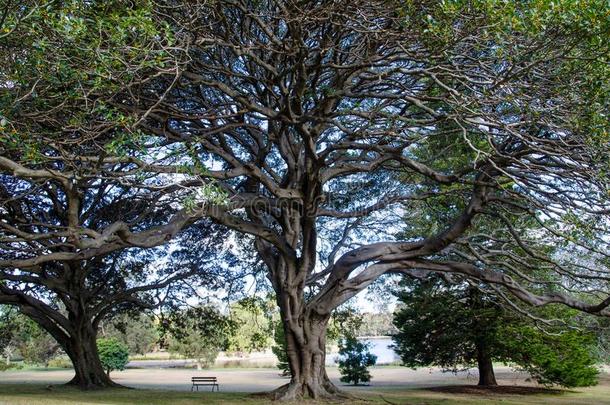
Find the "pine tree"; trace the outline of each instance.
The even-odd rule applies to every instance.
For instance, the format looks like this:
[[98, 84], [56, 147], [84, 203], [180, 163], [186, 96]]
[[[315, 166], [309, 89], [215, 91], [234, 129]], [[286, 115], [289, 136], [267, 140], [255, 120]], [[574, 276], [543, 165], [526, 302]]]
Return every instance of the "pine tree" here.
[[340, 357], [339, 364], [339, 370], [341, 374], [340, 382], [357, 385], [370, 382], [371, 378], [368, 368], [376, 363], [377, 356], [370, 353], [370, 343], [358, 340], [354, 334], [349, 333], [340, 339], [339, 344], [339, 353]]
[[[406, 289], [396, 294], [402, 306], [395, 314], [394, 323], [399, 331], [393, 338], [396, 350], [405, 365], [413, 368], [434, 365], [453, 371], [474, 366], [479, 368], [479, 385], [486, 386], [497, 385], [493, 368], [493, 361], [509, 362], [528, 372], [541, 384], [556, 384], [568, 387], [596, 385], [598, 372], [595, 367], [594, 340], [591, 335], [577, 330], [553, 330], [554, 334], [549, 334], [537, 328], [530, 319], [521, 316], [498, 305], [498, 297], [484, 295], [474, 286], [466, 284], [449, 284], [436, 277], [430, 277], [423, 280], [404, 279], [403, 285]], [[565, 310], [560, 310], [552, 316], [567, 319], [574, 314]]]

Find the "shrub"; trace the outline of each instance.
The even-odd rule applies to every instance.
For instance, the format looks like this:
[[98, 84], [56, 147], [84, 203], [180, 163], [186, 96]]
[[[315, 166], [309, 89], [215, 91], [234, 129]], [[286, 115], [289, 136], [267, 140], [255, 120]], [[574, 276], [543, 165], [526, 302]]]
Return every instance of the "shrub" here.
[[3, 371], [5, 371], [11, 369], [19, 370], [20, 369], [24, 367], [20, 364], [16, 363], [10, 363], [8, 364], [4, 362], [0, 362], [0, 372]]
[[114, 338], [109, 338], [105, 339], [97, 339], [97, 347], [100, 360], [108, 375], [114, 370], [124, 370], [129, 360], [128, 361], [129, 352], [127, 346], [120, 342]]
[[60, 368], [69, 369], [73, 368], [72, 362], [69, 358], [61, 357], [57, 357], [52, 359], [48, 362], [48, 367], [53, 368]]

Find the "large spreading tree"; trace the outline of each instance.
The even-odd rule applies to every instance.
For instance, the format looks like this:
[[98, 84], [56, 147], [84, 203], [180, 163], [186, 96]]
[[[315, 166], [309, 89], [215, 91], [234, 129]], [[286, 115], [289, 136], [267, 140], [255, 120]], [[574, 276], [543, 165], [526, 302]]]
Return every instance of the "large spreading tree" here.
[[[330, 397], [340, 394], [324, 370], [325, 330], [332, 311], [385, 274], [458, 273], [486, 283], [529, 304], [561, 303], [594, 314], [608, 315], [608, 269], [595, 261], [607, 255], [608, 169], [607, 116], [607, 25], [604, 2], [373, 2], [259, 1], [236, 0], [200, 3], [172, 3], [166, 10], [174, 31], [187, 42], [180, 50], [189, 62], [144, 88], [135, 104], [125, 103], [122, 108], [135, 114], [148, 113], [140, 128], [171, 146], [171, 151], [184, 156], [192, 176], [220, 195], [217, 205], [199, 201], [194, 187], [192, 209], [240, 233], [251, 235], [256, 251], [265, 264], [283, 319], [292, 381], [274, 393], [275, 398]], [[484, 260], [452, 260], [441, 254], [469, 237], [469, 229], [481, 216], [492, 216], [508, 241], [503, 252], [486, 252]], [[417, 204], [447, 196], [446, 215], [438, 228], [404, 240], [393, 239], [395, 218], [406, 214], [417, 220]], [[529, 247], [538, 238], [563, 244], [576, 255], [591, 254], [587, 262], [554, 257]], [[125, 158], [145, 170], [171, 173], [180, 169], [149, 156]], [[552, 276], [540, 280], [512, 268], [514, 260], [549, 266]], [[506, 220], [510, 212], [540, 224], [537, 234], [528, 234]], [[472, 258], [485, 249], [485, 237], [467, 239]]]
[[[132, 120], [112, 107], [113, 102], [127, 99], [132, 89], [174, 59], [162, 50], [172, 39], [162, 35], [163, 28], [154, 17], [150, 2], [44, 2], [27, 2], [6, 3], [0, 11], [0, 154], [0, 303], [15, 306], [52, 335], [72, 360], [76, 374], [71, 383], [83, 388], [96, 388], [113, 385], [101, 366], [96, 347], [97, 328], [102, 320], [131, 307], [150, 307], [173, 295], [179, 284], [193, 290], [199, 286], [214, 287], [220, 281], [211, 271], [224, 240], [223, 232], [203, 221], [181, 234], [183, 247], [153, 250], [148, 249], [168, 242], [196, 218], [180, 205], [182, 200], [174, 195], [178, 182], [167, 189], [152, 176], [134, 171], [135, 166], [105, 158], [122, 155], [131, 145], [130, 136], [137, 136]], [[186, 285], [182, 282], [194, 275], [198, 276]], [[197, 239], [196, 246], [188, 240]]]
[[[82, 148], [67, 154], [78, 161], [107, 168], [108, 178], [126, 177], [140, 197], [159, 204], [173, 199], [175, 215], [163, 225], [140, 231], [127, 222], [116, 222], [76, 238], [69, 255], [83, 255], [118, 244], [153, 245], [204, 216], [250, 238], [275, 291], [284, 327], [291, 382], [274, 392], [274, 398], [329, 397], [341, 395], [325, 372], [325, 331], [332, 311], [385, 274], [456, 273], [484, 282], [529, 304], [559, 303], [594, 314], [608, 315], [607, 227], [608, 201], [607, 83], [608, 25], [605, 1], [504, 2], [500, 1], [264, 1], [231, 0], [199, 2], [154, 2], [153, 20], [163, 29], [150, 36], [151, 51], [161, 47], [160, 59], [167, 61], [136, 70], [135, 85], [106, 100], [104, 118], [123, 116], [122, 126], [130, 131], [100, 131], [114, 141], [111, 153]], [[437, 200], [446, 201], [446, 213], [438, 227], [404, 239], [394, 237], [397, 219], [419, 220], [419, 203]], [[508, 240], [502, 251], [487, 251], [485, 235], [471, 235], [472, 226], [482, 217], [494, 217], [495, 234]], [[573, 255], [557, 257], [532, 247], [538, 239], [563, 244]], [[505, 219], [516, 215], [540, 224], [534, 235]], [[466, 246], [468, 260], [456, 260], [445, 254], [449, 249]], [[533, 278], [527, 271], [541, 263], [551, 271], [544, 279]], [[26, 174], [20, 166], [2, 161], [4, 170]], [[46, 170], [29, 172], [42, 180], [57, 172]], [[87, 139], [88, 132], [79, 130], [76, 139]], [[37, 261], [54, 260], [45, 251]], [[118, 64], [118, 73], [134, 73]], [[11, 266], [20, 267], [27, 262], [11, 261]], [[526, 262], [515, 271], [514, 261]], [[102, 7], [97, 18], [110, 13]], [[73, 223], [69, 230], [87, 228]], [[156, 191], [166, 197], [154, 199]]]

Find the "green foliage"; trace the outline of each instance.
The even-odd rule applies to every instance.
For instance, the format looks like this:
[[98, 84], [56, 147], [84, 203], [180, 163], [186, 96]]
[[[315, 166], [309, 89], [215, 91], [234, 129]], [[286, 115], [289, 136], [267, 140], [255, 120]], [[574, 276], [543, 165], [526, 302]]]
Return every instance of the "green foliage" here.
[[229, 337], [228, 348], [229, 351], [243, 352], [262, 351], [270, 346], [273, 335], [273, 319], [277, 314], [275, 303], [271, 300], [258, 297], [249, 297], [241, 300], [231, 306], [231, 319], [237, 326], [236, 332]]
[[[449, 286], [434, 278], [422, 282], [406, 280], [402, 283], [408, 288], [396, 294], [402, 306], [395, 312], [394, 323], [399, 332], [393, 337], [396, 350], [405, 365], [413, 368], [433, 364], [455, 372], [461, 366], [471, 366], [476, 364], [476, 341], [490, 341], [495, 334], [500, 322], [498, 308], [483, 297], [472, 296], [473, 291], [462, 286]], [[497, 359], [498, 355], [492, 346], [492, 357]]]
[[[550, 98], [561, 105], [570, 104], [565, 113], [566, 124], [590, 147], [590, 152], [599, 164], [600, 181], [607, 181], [610, 165], [607, 150], [610, 140], [608, 113], [610, 105], [610, 40], [610, 23], [607, 0], [536, 0], [516, 1], [494, 0], [454, 0], [432, 1], [409, 0], [397, 2], [397, 10], [405, 27], [414, 32], [423, 47], [450, 59], [461, 46], [474, 40], [472, 51], [477, 53], [482, 65], [496, 66], [500, 70], [505, 66], [529, 65], [534, 69], [551, 61], [553, 68], [547, 71], [545, 81], [553, 82]], [[442, 148], [434, 148], [436, 135], [427, 137], [415, 151], [428, 155], [427, 161], [440, 170], [457, 169], [484, 159], [491, 145], [477, 128], [461, 128], [457, 124], [451, 134], [447, 134], [453, 145], [444, 144]], [[507, 112], [531, 117], [532, 121], [540, 120], [541, 109], [518, 102], [522, 95], [527, 96], [528, 90], [513, 88], [513, 94], [504, 97], [499, 106]], [[451, 130], [445, 122], [438, 129]], [[444, 159], [429, 159], [441, 153]], [[556, 57], [561, 49], [561, 57]], [[463, 154], [457, 153], [461, 147]]]
[[273, 354], [277, 357], [278, 361], [277, 367], [282, 371], [282, 375], [286, 376], [290, 376], [290, 367], [288, 362], [288, 358], [286, 350], [286, 339], [283, 325], [281, 321], [276, 321], [274, 329], [274, 345], [272, 346], [272, 350]]
[[0, 305], [0, 355], [4, 350], [11, 342], [13, 336], [14, 328], [14, 312], [12, 308], [4, 305]]
[[610, 364], [610, 319], [603, 317], [598, 317], [588, 316], [582, 321], [587, 324], [588, 330], [591, 330], [593, 335], [596, 337], [595, 350], [595, 357], [599, 359], [601, 364]]
[[196, 360], [198, 368], [206, 368], [213, 365], [220, 351], [227, 348], [230, 337], [234, 335], [238, 325], [228, 317], [221, 314], [217, 309], [207, 306], [200, 306], [181, 311], [177, 310], [170, 313], [163, 327], [169, 334], [169, 351], [180, 355], [186, 358], [191, 358]]
[[5, 354], [7, 359], [17, 352], [22, 356], [25, 363], [36, 365], [42, 365], [47, 367], [49, 362], [59, 351], [60, 347], [53, 337], [29, 318], [13, 309], [5, 306], [0, 306], [0, 354]]
[[370, 343], [360, 341], [352, 334], [348, 333], [339, 340], [339, 353], [340, 357], [338, 362], [341, 375], [340, 380], [345, 383], [356, 385], [369, 382], [371, 378], [368, 368], [376, 363], [377, 356], [369, 352], [370, 347]]
[[362, 313], [362, 325], [358, 328], [358, 332], [357, 336], [389, 336], [395, 333], [396, 329], [393, 324], [393, 316], [391, 312], [384, 312], [380, 313]]
[[129, 353], [131, 355], [139, 354], [143, 355], [153, 350], [159, 339], [159, 334], [152, 317], [146, 314], [128, 313], [124, 313], [110, 320], [104, 324], [101, 333], [104, 338], [114, 338], [128, 347]]
[[108, 374], [114, 370], [124, 370], [129, 360], [129, 352], [127, 346], [114, 338], [102, 338], [97, 340], [97, 348], [99, 357], [102, 365]]
[[18, 370], [22, 368], [22, 365], [15, 363], [10, 363], [0, 362], [0, 373], [1, 371], [14, 370]]
[[357, 312], [356, 308], [350, 307], [346, 307], [334, 311], [330, 320], [327, 332], [327, 341], [339, 341], [342, 337], [349, 336], [359, 336], [359, 331], [363, 324], [363, 316]]
[[[593, 337], [576, 331], [550, 330], [555, 334], [550, 334], [535, 327], [531, 321], [496, 304], [494, 297], [484, 295], [475, 288], [459, 284], [449, 284], [433, 276], [424, 280], [404, 280], [403, 285], [406, 289], [396, 294], [402, 306], [395, 312], [394, 324], [400, 330], [393, 338], [396, 350], [405, 365], [412, 367], [435, 365], [455, 371], [462, 367], [471, 367], [477, 364], [477, 349], [483, 348], [493, 360], [513, 363], [526, 370], [541, 384], [556, 384], [568, 387], [596, 385], [598, 371], [594, 366], [595, 362]], [[549, 315], [569, 320], [571, 315], [564, 310]]]
[[594, 336], [573, 330], [556, 335], [547, 335], [542, 333], [537, 329], [529, 325], [509, 325], [500, 329], [500, 335], [505, 337], [502, 342], [503, 348], [507, 353], [511, 353], [510, 359], [519, 365], [541, 384], [557, 384], [567, 387], [576, 387], [591, 386], [597, 384], [598, 371], [595, 366], [596, 359], [591, 350], [594, 343]]
[[194, 212], [198, 208], [198, 204], [201, 203], [209, 204], [215, 206], [226, 206], [228, 203], [228, 193], [218, 185], [214, 183], [208, 183], [210, 184], [205, 184], [186, 196], [182, 201], [182, 207], [190, 212]]
[[59, 2], [24, 2], [7, 13], [0, 28], [0, 82], [11, 84], [0, 86], [0, 147], [13, 152], [21, 151], [21, 162], [38, 163], [47, 159], [50, 139], [63, 140], [67, 132], [73, 134], [97, 127], [114, 137], [104, 148], [107, 153], [124, 155], [142, 143], [142, 135], [133, 129], [136, 118], [112, 106], [112, 99], [152, 70], [162, 68], [174, 60], [167, 50], [174, 42], [174, 35], [167, 25], [156, 18], [154, 3], [148, 0], [138, 0], [127, 3], [115, 0], [86, 2], [71, 0]]
[[16, 346], [21, 354], [25, 362], [29, 364], [36, 364], [48, 367], [49, 362], [57, 353], [60, 347], [53, 337], [39, 327], [32, 321], [28, 319], [27, 326], [20, 330], [20, 336], [17, 337], [17, 342]]
[[72, 369], [73, 367], [72, 361], [67, 357], [55, 357], [48, 362], [48, 367], [53, 368]]
[[478, 36], [502, 43], [516, 34], [535, 37], [550, 33], [554, 30], [564, 30], [580, 36], [582, 40], [600, 41], [599, 34], [608, 27], [607, 13], [608, 3], [603, 0], [530, 0], [515, 2], [500, 0], [462, 0], [424, 1], [410, 0], [404, 2], [399, 11], [407, 24], [419, 27], [429, 46], [447, 46], [453, 41], [459, 40], [459, 33], [478, 27]]

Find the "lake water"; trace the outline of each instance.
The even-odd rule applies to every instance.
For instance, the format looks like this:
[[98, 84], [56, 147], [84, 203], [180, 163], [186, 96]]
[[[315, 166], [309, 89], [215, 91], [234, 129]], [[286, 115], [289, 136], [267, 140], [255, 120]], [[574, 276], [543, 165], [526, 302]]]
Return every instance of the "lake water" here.
[[[358, 340], [370, 342], [370, 352], [377, 356], [377, 364], [387, 364], [395, 362], [400, 360], [397, 354], [390, 348], [388, 346], [392, 345], [392, 340], [388, 337], [382, 337], [378, 338], [364, 338]], [[338, 358], [338, 353], [334, 352], [326, 356], [326, 365], [335, 365]]]

